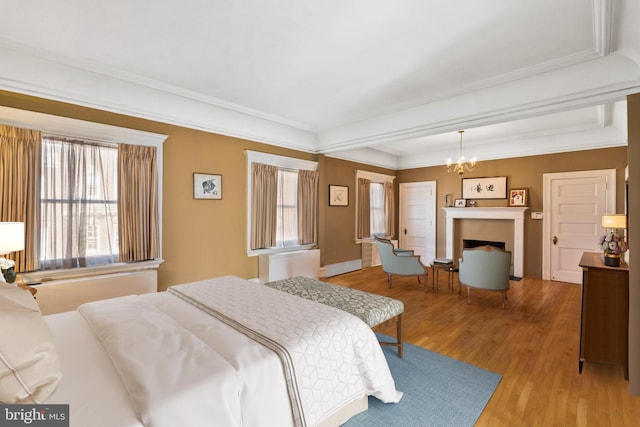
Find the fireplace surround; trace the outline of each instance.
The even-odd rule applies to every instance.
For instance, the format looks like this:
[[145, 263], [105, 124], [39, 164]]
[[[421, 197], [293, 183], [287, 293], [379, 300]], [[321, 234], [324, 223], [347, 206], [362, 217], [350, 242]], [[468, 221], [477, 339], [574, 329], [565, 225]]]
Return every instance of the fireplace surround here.
[[455, 237], [454, 234], [454, 221], [461, 219], [482, 219], [487, 220], [496, 219], [509, 220], [513, 221], [514, 232], [513, 261], [513, 276], [520, 278], [523, 277], [524, 263], [524, 218], [527, 207], [492, 207], [480, 208], [477, 207], [473, 208], [444, 208], [446, 215], [446, 257], [451, 259], [455, 258], [453, 253]]

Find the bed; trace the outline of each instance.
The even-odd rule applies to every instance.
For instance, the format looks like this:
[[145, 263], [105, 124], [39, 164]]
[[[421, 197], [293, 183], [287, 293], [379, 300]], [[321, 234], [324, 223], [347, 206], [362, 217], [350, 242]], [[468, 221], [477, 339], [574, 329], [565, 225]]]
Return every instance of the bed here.
[[[42, 352], [59, 359], [61, 375], [49, 366], [42, 367], [40, 375], [16, 371], [35, 384], [21, 403], [40, 399], [48, 404], [69, 404], [71, 426], [150, 426], [201, 425], [286, 426], [339, 425], [354, 414], [366, 409], [367, 396], [372, 395], [388, 403], [398, 402], [403, 394], [397, 390], [375, 335], [364, 322], [344, 311], [232, 276], [170, 287], [166, 292], [117, 298], [86, 304], [73, 311], [43, 317], [51, 335], [51, 348], [42, 349], [42, 337], [38, 338], [38, 363], [42, 364]], [[0, 399], [7, 401], [5, 390], [1, 390]], [[40, 393], [37, 384], [44, 384], [46, 389]], [[3, 343], [0, 352], [7, 353]]]

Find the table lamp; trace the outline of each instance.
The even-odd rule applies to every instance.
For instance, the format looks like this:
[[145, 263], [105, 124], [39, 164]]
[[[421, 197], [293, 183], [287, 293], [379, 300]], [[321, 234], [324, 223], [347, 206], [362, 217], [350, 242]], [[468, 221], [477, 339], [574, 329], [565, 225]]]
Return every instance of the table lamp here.
[[624, 214], [604, 214], [602, 217], [602, 227], [606, 228], [615, 229], [625, 229], [627, 226], [627, 216]]
[[[24, 249], [25, 242], [24, 229], [24, 222], [0, 222], [0, 255], [4, 255], [13, 252], [19, 251]], [[11, 279], [7, 279], [7, 281], [12, 281]]]

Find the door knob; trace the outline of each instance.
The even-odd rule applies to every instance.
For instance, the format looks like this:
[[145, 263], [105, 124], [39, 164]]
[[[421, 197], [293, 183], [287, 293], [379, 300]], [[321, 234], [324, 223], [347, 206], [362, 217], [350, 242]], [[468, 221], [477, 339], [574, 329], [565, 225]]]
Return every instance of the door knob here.
[[404, 232], [405, 236], [407, 234], [407, 230], [405, 227]]
[[556, 245], [558, 241], [558, 240], [557, 236], [553, 236], [553, 237], [552, 241], [554, 245]]

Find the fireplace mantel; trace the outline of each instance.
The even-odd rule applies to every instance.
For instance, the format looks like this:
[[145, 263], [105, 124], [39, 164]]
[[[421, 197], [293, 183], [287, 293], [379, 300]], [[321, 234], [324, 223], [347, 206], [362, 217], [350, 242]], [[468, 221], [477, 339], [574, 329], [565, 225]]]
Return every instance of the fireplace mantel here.
[[524, 218], [527, 207], [486, 207], [484, 208], [476, 207], [474, 208], [444, 208], [446, 215], [446, 257], [453, 259], [454, 238], [453, 227], [455, 219], [487, 219], [489, 220], [502, 219], [512, 220], [514, 225], [513, 275], [517, 277], [523, 277], [524, 249]]

